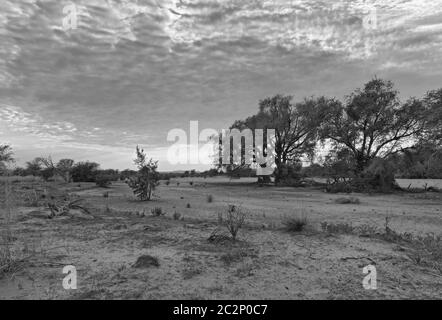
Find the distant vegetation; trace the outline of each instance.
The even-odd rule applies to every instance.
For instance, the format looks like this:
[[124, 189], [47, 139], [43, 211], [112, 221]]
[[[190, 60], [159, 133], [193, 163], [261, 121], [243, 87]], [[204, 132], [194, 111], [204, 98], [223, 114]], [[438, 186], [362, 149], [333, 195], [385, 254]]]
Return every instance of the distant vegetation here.
[[[276, 133], [274, 182], [279, 185], [304, 186], [306, 177], [325, 177], [328, 182], [327, 190], [331, 192], [374, 191], [388, 192], [397, 188], [394, 178], [442, 178], [442, 89], [430, 91], [421, 99], [411, 98], [404, 102], [400, 102], [398, 92], [390, 81], [374, 78], [365, 84], [363, 88], [355, 90], [342, 101], [328, 97], [307, 98], [299, 102], [293, 102], [293, 96], [277, 95], [260, 100], [258, 112], [244, 120], [236, 120], [230, 128], [247, 129], [274, 128]], [[38, 157], [26, 163], [25, 167], [8, 168], [14, 161], [11, 145], [0, 144], [0, 174], [40, 177], [45, 180], [60, 179], [66, 182], [94, 182], [103, 187], [108, 187], [112, 181], [123, 180], [129, 184], [140, 199], [149, 200], [159, 180], [166, 180], [168, 186], [171, 178], [198, 177], [210, 177], [224, 174], [231, 178], [256, 177], [256, 170], [247, 165], [217, 165], [212, 169], [202, 172], [191, 171], [162, 173], [157, 172], [157, 162], [147, 159], [143, 150], [137, 148], [136, 170], [102, 170], [96, 162], [76, 162], [71, 159], [61, 159], [55, 164], [50, 157]], [[261, 183], [270, 183], [269, 176], [258, 177]], [[329, 151], [321, 154], [320, 149]]]

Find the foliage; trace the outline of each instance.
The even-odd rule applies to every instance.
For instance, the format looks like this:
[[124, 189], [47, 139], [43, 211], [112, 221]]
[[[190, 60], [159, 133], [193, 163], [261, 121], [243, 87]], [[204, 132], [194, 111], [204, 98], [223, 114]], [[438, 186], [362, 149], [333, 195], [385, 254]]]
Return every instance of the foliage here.
[[[318, 128], [320, 127], [321, 121], [324, 117], [324, 113], [328, 104], [325, 98], [314, 98], [306, 99], [299, 103], [293, 104], [291, 96], [276, 95], [272, 97], [263, 99], [259, 103], [259, 109], [258, 113], [244, 120], [235, 121], [231, 128], [241, 129], [250, 128], [253, 132], [257, 129], [275, 129], [275, 140], [274, 144], [275, 156], [275, 163], [277, 168], [284, 164], [296, 161], [303, 155], [311, 155], [316, 144]], [[275, 183], [280, 182], [280, 175], [283, 171], [282, 167], [275, 177]]]
[[398, 97], [398, 93], [393, 87], [392, 82], [376, 78], [366, 83], [362, 90], [358, 89], [349, 96], [345, 104], [335, 100], [329, 106], [329, 112], [320, 132], [323, 141], [329, 140], [339, 149], [346, 149], [351, 155], [354, 161], [354, 170], [356, 175], [362, 173], [370, 164], [374, 158], [385, 158], [397, 152], [401, 151], [410, 140], [415, 139], [423, 132], [424, 124], [423, 114], [425, 114], [423, 105], [419, 100], [411, 99], [402, 105]]
[[137, 176], [129, 179], [128, 184], [132, 189], [137, 198], [143, 201], [147, 201], [151, 199], [152, 193], [158, 183], [159, 179], [159, 175], [157, 171], [158, 161], [153, 161], [152, 159], [148, 159], [143, 149], [140, 149], [137, 145], [136, 150], [136, 159], [133, 161], [138, 168]]
[[94, 162], [86, 161], [84, 162], [77, 162], [73, 167], [71, 172], [73, 181], [76, 182], [95, 182], [97, 174], [98, 174], [99, 164]]

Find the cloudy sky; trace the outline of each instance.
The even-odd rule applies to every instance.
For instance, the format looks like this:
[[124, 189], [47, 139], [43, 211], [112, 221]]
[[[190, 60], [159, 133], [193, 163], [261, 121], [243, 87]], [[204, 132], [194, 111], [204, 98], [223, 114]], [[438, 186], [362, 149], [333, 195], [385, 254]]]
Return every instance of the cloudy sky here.
[[[167, 149], [172, 143], [166, 140], [168, 131], [176, 127], [189, 131], [189, 121], [198, 119], [200, 128], [223, 129], [236, 120], [255, 113], [259, 99], [278, 93], [291, 94], [297, 99], [312, 95], [326, 95], [341, 98], [374, 76], [392, 79], [403, 97], [421, 96], [428, 90], [442, 87], [442, 0], [425, 1], [413, 0], [366, 1], [266, 0], [104, 0], [64, 1], [2, 0], [0, 14], [0, 143], [11, 143], [20, 163], [37, 156], [50, 155], [55, 159], [67, 158], [100, 162], [103, 168], [113, 167], [122, 169], [130, 167], [135, 145], [142, 145], [150, 156], [160, 160], [160, 170], [179, 170], [184, 166], [171, 166], [166, 159]], [[71, 17], [77, 12], [77, 26]]]

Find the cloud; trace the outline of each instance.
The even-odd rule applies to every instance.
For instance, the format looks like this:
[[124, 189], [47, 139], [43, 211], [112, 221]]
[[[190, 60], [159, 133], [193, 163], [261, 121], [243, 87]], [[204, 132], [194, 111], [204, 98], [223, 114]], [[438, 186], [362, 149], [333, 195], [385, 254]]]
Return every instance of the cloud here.
[[[164, 158], [160, 150], [167, 150], [167, 131], [176, 127], [187, 129], [190, 120], [199, 120], [201, 128], [223, 129], [237, 119], [245, 117], [256, 111], [258, 100], [278, 92], [291, 94], [300, 99], [305, 96], [324, 94], [340, 98], [375, 75], [392, 79], [404, 96], [419, 95], [441, 83], [442, 71], [438, 66], [442, 63], [442, 37], [441, 33], [442, 1], [394, 0], [351, 1], [287, 0], [274, 1], [260, 0], [163, 0], [86, 0], [71, 1], [4, 0], [0, 14], [0, 106], [1, 140], [15, 141], [15, 149], [31, 150], [32, 146], [24, 137], [45, 148], [64, 150], [74, 156], [81, 156], [81, 150], [91, 156], [101, 147], [107, 156], [102, 160], [109, 166], [115, 165], [139, 143]], [[78, 29], [63, 31], [63, 5], [78, 5]]]

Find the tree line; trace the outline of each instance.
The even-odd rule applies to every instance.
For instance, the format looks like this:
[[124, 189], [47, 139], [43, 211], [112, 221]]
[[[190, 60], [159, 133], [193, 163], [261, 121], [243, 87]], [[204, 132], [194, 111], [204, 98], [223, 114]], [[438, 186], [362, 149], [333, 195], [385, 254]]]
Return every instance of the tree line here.
[[[406, 177], [429, 177], [440, 178], [442, 174], [442, 153], [441, 149], [442, 129], [442, 89], [429, 91], [422, 99], [411, 97], [404, 102], [400, 101], [398, 92], [391, 81], [375, 78], [368, 82], [360, 89], [356, 89], [341, 101], [335, 98], [322, 97], [310, 97], [295, 103], [292, 96], [278, 94], [260, 101], [257, 113], [243, 120], [236, 120], [230, 129], [275, 129], [275, 162], [276, 168], [274, 174], [276, 184], [294, 184], [298, 182], [301, 173], [306, 172], [301, 165], [302, 159], [307, 159], [311, 162], [310, 173], [315, 170], [334, 178], [332, 182], [350, 188], [364, 188], [368, 187], [390, 189], [395, 187], [394, 174]], [[329, 149], [328, 153], [321, 157], [317, 154], [318, 148]]]
[[[279, 94], [260, 100], [257, 113], [243, 120], [237, 120], [232, 124], [231, 129], [249, 129], [253, 132], [257, 129], [275, 129], [275, 168], [273, 176], [276, 184], [297, 185], [303, 176], [327, 176], [335, 188], [356, 190], [369, 188], [389, 190], [396, 187], [394, 177], [413, 178], [442, 178], [442, 89], [428, 91], [422, 99], [411, 97], [404, 102], [400, 101], [398, 92], [391, 81], [375, 78], [345, 97], [343, 101], [323, 96], [305, 98], [299, 102], [293, 102], [293, 96]], [[12, 171], [13, 175], [26, 176], [30, 175], [39, 176], [46, 180], [57, 176], [68, 182], [87, 182], [127, 180], [136, 176], [147, 167], [156, 169], [156, 164], [143, 157], [144, 151], [137, 148], [137, 170], [101, 170], [98, 163], [86, 161], [78, 163], [71, 159], [61, 159], [55, 164], [50, 157], [40, 157], [26, 163], [25, 167], [17, 167]], [[167, 179], [180, 176], [212, 176], [219, 173], [215, 168], [199, 174], [193, 170], [184, 173], [158, 173], [157, 179]], [[3, 144], [0, 148], [0, 171], [6, 171], [6, 164], [14, 160], [11, 146]], [[238, 175], [255, 176], [250, 167], [239, 166], [235, 167], [227, 166], [225, 171], [231, 176]], [[305, 158], [311, 164], [307, 167], [300, 165]], [[320, 154], [317, 150], [327, 150], [326, 154]]]

